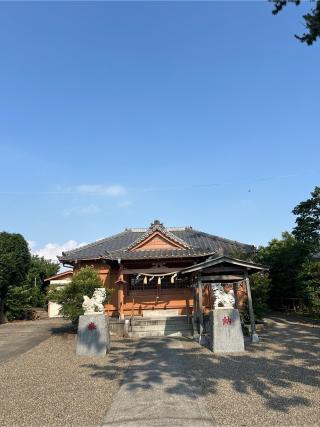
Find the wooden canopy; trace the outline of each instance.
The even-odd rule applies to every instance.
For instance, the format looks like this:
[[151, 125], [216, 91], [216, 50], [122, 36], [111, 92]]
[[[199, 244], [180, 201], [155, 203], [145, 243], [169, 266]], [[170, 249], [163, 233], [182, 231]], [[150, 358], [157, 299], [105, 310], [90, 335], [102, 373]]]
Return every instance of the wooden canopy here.
[[200, 325], [200, 331], [199, 342], [201, 342], [201, 336], [203, 332], [203, 325], [202, 288], [204, 283], [213, 282], [228, 282], [234, 283], [234, 290], [236, 286], [236, 282], [245, 281], [248, 303], [251, 327], [251, 336], [253, 342], [257, 342], [259, 339], [256, 331], [251, 292], [249, 277], [251, 274], [269, 270], [265, 267], [254, 263], [233, 258], [226, 256], [222, 256], [215, 258], [210, 258], [205, 261], [181, 270], [180, 270], [179, 274], [195, 274], [197, 277], [196, 289], [194, 293], [194, 305], [197, 309], [194, 315], [195, 320], [199, 321]]
[[203, 278], [213, 282], [217, 281], [221, 282], [225, 281], [234, 282], [242, 280], [249, 275], [259, 272], [267, 270], [267, 268], [263, 266], [254, 263], [233, 258], [226, 256], [219, 256], [221, 257], [207, 259], [203, 262], [197, 264], [180, 270], [179, 274], [200, 273]]

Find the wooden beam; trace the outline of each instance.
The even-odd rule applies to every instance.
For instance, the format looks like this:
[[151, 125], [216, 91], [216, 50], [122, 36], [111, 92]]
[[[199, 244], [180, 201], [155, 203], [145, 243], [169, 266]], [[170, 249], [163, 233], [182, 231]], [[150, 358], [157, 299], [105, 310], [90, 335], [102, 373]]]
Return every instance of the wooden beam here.
[[232, 275], [217, 275], [213, 276], [201, 276], [201, 280], [202, 282], [211, 281], [239, 281], [243, 280], [243, 276], [236, 275], [238, 276]]
[[215, 273], [219, 274], [224, 273], [236, 273], [240, 272], [243, 273], [243, 268], [236, 266], [228, 265], [230, 266], [215, 266], [207, 268], [206, 267], [205, 273]]

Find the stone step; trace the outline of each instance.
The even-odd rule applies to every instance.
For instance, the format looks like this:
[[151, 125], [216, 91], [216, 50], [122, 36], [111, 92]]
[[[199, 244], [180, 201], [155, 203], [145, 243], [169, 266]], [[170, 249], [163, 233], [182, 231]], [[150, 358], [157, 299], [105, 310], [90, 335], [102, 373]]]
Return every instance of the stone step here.
[[193, 333], [189, 330], [185, 330], [187, 331], [164, 331], [166, 332], [160, 331], [145, 331], [129, 332], [129, 337], [134, 338], [152, 337], [167, 336], [174, 336], [179, 337], [186, 336], [191, 337]]
[[143, 317], [153, 318], [164, 317], [168, 317], [179, 316], [179, 310], [177, 309], [167, 309], [165, 310], [144, 310], [142, 311], [143, 315]]
[[134, 325], [153, 325], [172, 324], [180, 325], [185, 324], [190, 324], [190, 323], [187, 317], [181, 317], [183, 318], [177, 317], [169, 317], [167, 318], [163, 318], [151, 319], [143, 318], [141, 319], [135, 318], [131, 320], [131, 324]]
[[169, 336], [192, 336], [192, 325], [187, 316], [169, 316], [171, 317], [144, 318], [135, 318], [131, 320], [129, 327], [129, 337], [136, 337]]
[[178, 328], [176, 327], [160, 326], [162, 327], [156, 326], [135, 326], [131, 329], [129, 326], [129, 331], [131, 330], [131, 332], [148, 332], [146, 331], [155, 332], [153, 331], [162, 332], [170, 332], [181, 331], [179, 332], [189, 331], [193, 329], [188, 325]]
[[130, 323], [131, 328], [132, 327], [139, 326], [157, 326], [161, 327], [165, 326], [178, 327], [176, 328], [182, 327], [186, 325], [187, 326], [191, 325], [191, 323], [185, 322], [149, 322], [145, 321], [147, 322], [134, 322]]

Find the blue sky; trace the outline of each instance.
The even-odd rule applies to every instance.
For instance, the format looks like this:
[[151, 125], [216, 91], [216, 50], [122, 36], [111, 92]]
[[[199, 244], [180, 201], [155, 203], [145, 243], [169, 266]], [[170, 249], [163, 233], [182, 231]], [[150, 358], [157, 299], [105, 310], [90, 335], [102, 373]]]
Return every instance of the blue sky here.
[[300, 201], [306, 199], [320, 179], [319, 96], [320, 43], [308, 48], [294, 39], [293, 34], [303, 32], [301, 16], [311, 5], [305, 4], [298, 8], [291, 5], [275, 18], [271, 13], [271, 6], [268, 2], [84, 3], [0, 3], [0, 229], [21, 233], [33, 244], [33, 250], [46, 255], [83, 242], [90, 242], [128, 227], [144, 227], [157, 217], [168, 226], [191, 225], [195, 228], [240, 241], [260, 245], [292, 228], [294, 220], [291, 210]]

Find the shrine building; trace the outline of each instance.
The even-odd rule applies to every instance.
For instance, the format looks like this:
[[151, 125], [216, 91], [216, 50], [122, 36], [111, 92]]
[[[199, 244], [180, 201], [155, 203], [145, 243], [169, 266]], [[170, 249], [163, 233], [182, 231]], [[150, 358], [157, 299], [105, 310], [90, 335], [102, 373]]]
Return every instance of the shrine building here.
[[[234, 265], [230, 274], [230, 259], [237, 253], [242, 252], [251, 253], [255, 250], [254, 246], [223, 238], [196, 230], [191, 227], [165, 227], [159, 220], [155, 220], [148, 228], [127, 228], [122, 232], [70, 251], [63, 252], [59, 260], [65, 265], [73, 267], [75, 273], [83, 266], [92, 266], [98, 270], [104, 286], [114, 289], [111, 300], [105, 305], [105, 310], [110, 316], [122, 319], [127, 316], [147, 316], [157, 313], [176, 315], [194, 315], [196, 300], [195, 302], [194, 284], [198, 265], [210, 265], [211, 271], [204, 282], [209, 283], [215, 274], [213, 281], [227, 283], [241, 280], [244, 276], [237, 276], [237, 269], [245, 268], [252, 271], [250, 263]], [[239, 286], [235, 289], [237, 304], [240, 309], [245, 295], [244, 289]], [[203, 301], [203, 310], [213, 308], [209, 293], [204, 290]], [[214, 273], [219, 264], [219, 273]]]

